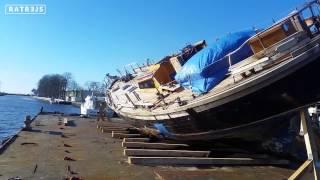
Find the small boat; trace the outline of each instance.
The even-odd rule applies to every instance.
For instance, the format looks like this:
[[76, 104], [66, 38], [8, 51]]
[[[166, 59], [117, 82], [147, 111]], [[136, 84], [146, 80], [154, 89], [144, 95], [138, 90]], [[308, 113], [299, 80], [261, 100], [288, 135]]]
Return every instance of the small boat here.
[[106, 107], [106, 104], [105, 97], [99, 97], [92, 95], [90, 95], [85, 98], [85, 102], [81, 104], [80, 109], [81, 115], [84, 116], [97, 116], [99, 112], [101, 109], [101, 107], [106, 114], [108, 116], [112, 116], [112, 110]]
[[51, 98], [49, 101], [50, 104], [54, 104], [67, 105], [72, 105], [72, 102], [68, 101], [67, 101], [60, 99]]
[[[275, 115], [320, 100], [320, 84], [314, 81], [316, 77], [320, 77], [320, 26], [319, 1], [313, 1], [306, 4], [301, 8], [292, 12], [286, 17], [280, 20], [264, 30], [257, 30], [253, 33], [242, 33], [230, 34], [223, 40], [219, 40], [212, 46], [205, 47], [203, 43], [188, 46], [188, 50], [165, 58], [157, 63], [140, 67], [140, 71], [136, 71], [121, 77], [106, 75], [109, 80], [106, 95], [107, 104], [117, 115], [136, 127], [148, 127], [155, 128], [168, 138], [183, 141], [205, 141], [221, 139], [243, 139], [249, 141], [263, 140], [278, 130], [285, 121], [281, 118], [269, 118]], [[185, 52], [193, 52], [185, 56]]]

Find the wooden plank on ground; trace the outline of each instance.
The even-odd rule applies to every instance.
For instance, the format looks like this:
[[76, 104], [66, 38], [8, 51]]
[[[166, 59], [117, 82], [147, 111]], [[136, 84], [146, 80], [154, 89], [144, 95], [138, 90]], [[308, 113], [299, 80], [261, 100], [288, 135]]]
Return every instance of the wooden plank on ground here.
[[285, 165], [289, 164], [289, 160], [278, 160], [262, 159], [240, 158], [209, 158], [187, 157], [128, 157], [128, 162], [129, 164], [150, 165]]
[[125, 127], [101, 127], [101, 129], [114, 130], [126, 130], [129, 128]]
[[112, 132], [112, 137], [115, 138], [121, 138], [119, 139], [126, 138], [139, 137], [143, 137], [142, 136], [141, 134], [130, 134], [120, 133], [116, 133]]
[[[312, 174], [313, 172], [313, 176], [311, 179], [318, 179], [319, 176], [320, 178], [320, 170], [316, 165], [316, 161], [317, 163], [319, 159], [318, 155], [319, 151], [317, 147], [317, 136], [314, 135], [312, 124], [308, 113], [307, 110], [301, 109], [300, 111], [300, 115], [301, 127], [304, 137], [305, 143], [308, 159], [305, 163], [300, 166], [298, 170], [293, 173], [290, 177], [292, 179], [310, 179], [310, 174], [311, 173], [305, 173], [305, 169], [312, 167], [313, 169]], [[310, 163], [311, 164], [313, 165], [311, 167]]]
[[[313, 172], [313, 164], [312, 160], [307, 160], [291, 175], [288, 179], [288, 180], [292, 180], [305, 179], [312, 179], [314, 177]], [[305, 176], [308, 176], [308, 178], [303, 177]]]
[[219, 179], [230, 180], [237, 180], [241, 179], [252, 180], [267, 180], [271, 179], [278, 180], [285, 180], [291, 172], [289, 169], [277, 167], [273, 167], [267, 166], [269, 167], [258, 167], [252, 168], [248, 167], [242, 168], [243, 167], [237, 168], [223, 168], [219, 169], [215, 168], [190, 168], [192, 169], [186, 168], [155, 168], [154, 171], [155, 175], [155, 179], [162, 180], [215, 180]]
[[109, 132], [114, 131], [126, 131], [129, 129], [125, 128], [102, 128], [100, 129], [107, 132], [108, 130]]
[[125, 129], [113, 129], [101, 128], [102, 133], [103, 132], [107, 132], [112, 133], [113, 131], [117, 131], [119, 133], [128, 133], [130, 132]]
[[150, 140], [150, 138], [123, 138], [123, 142], [149, 142]]
[[117, 125], [105, 125], [103, 126], [99, 126], [102, 128], [131, 128], [131, 126], [127, 126]]
[[170, 149], [185, 148], [190, 147], [186, 144], [176, 144], [160, 143], [154, 143], [138, 142], [123, 142], [122, 145], [122, 147], [131, 148], [136, 148], [153, 149]]
[[99, 126], [104, 127], [108, 127], [112, 126], [115, 127], [115, 126], [120, 127], [132, 127], [132, 126], [128, 124], [118, 123], [100, 123]]
[[208, 157], [210, 153], [210, 151], [198, 151], [180, 150], [166, 150], [148, 149], [124, 149], [124, 155], [129, 156], [149, 156], [168, 157]]
[[115, 125], [103, 126], [99, 125], [96, 127], [101, 128], [132, 128], [129, 126], [125, 126]]
[[122, 133], [123, 134], [129, 134], [130, 132], [126, 130], [114, 130], [110, 132], [113, 133], [118, 134], [116, 133], [120, 134]]

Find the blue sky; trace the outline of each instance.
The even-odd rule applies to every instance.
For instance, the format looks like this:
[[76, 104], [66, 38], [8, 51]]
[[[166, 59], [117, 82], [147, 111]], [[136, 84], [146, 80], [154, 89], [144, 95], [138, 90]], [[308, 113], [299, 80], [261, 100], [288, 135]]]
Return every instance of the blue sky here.
[[[102, 81], [107, 71], [116, 75], [116, 68], [123, 69], [124, 65], [134, 62], [142, 62], [146, 59], [158, 60], [166, 55], [176, 52], [188, 43], [204, 39], [210, 44], [217, 38], [229, 32], [255, 27], [264, 27], [271, 24], [273, 19], [277, 20], [287, 14], [296, 7], [304, 3], [304, 0], [270, 0], [266, 1], [250, 0], [233, 1], [219, 0], [201, 0], [197, 1], [185, 0], [1, 0], [0, 5], [0, 71], [1, 91], [21, 93], [29, 93], [32, 88], [36, 87], [38, 80], [45, 74], [71, 72], [76, 80], [82, 85], [87, 81]], [[47, 5], [47, 13], [43, 15], [5, 15], [4, 8], [6, 4], [19, 4], [21, 3], [33, 4], [42, 3]]]

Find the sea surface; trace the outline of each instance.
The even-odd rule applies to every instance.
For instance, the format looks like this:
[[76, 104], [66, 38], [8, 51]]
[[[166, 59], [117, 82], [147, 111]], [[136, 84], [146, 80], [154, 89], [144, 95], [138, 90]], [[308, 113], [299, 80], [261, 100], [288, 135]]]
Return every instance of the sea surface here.
[[43, 110], [47, 112], [62, 112], [67, 114], [74, 113], [80, 113], [80, 109], [71, 105], [66, 105], [50, 104], [47, 102], [35, 99], [31, 97], [25, 96], [14, 96], [9, 95], [5, 96], [0, 96], [0, 143], [7, 138], [17, 133], [23, 126], [23, 122], [25, 117], [29, 115], [33, 118], [40, 110], [43, 106]]

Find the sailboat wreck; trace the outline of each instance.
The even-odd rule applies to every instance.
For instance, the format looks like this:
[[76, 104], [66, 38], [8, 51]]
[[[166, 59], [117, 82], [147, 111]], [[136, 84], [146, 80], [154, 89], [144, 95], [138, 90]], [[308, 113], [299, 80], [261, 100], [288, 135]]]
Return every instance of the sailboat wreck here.
[[205, 40], [184, 48], [181, 53], [166, 57], [157, 63], [137, 68], [133, 73], [120, 77], [108, 75], [109, 85], [107, 92], [107, 104], [120, 117], [137, 127], [146, 127], [155, 128], [167, 138], [176, 140], [191, 141], [204, 141], [220, 139], [230, 139], [235, 138], [250, 141], [255, 141], [263, 139], [289, 123], [288, 118], [269, 118], [275, 115], [320, 100], [320, 84], [314, 82], [314, 78], [320, 77], [320, 36], [319, 32], [320, 20], [319, 1], [314, 1], [307, 4], [300, 9], [294, 11], [284, 18], [263, 30], [252, 31], [248, 30], [230, 34], [218, 40], [215, 44], [206, 46]]

